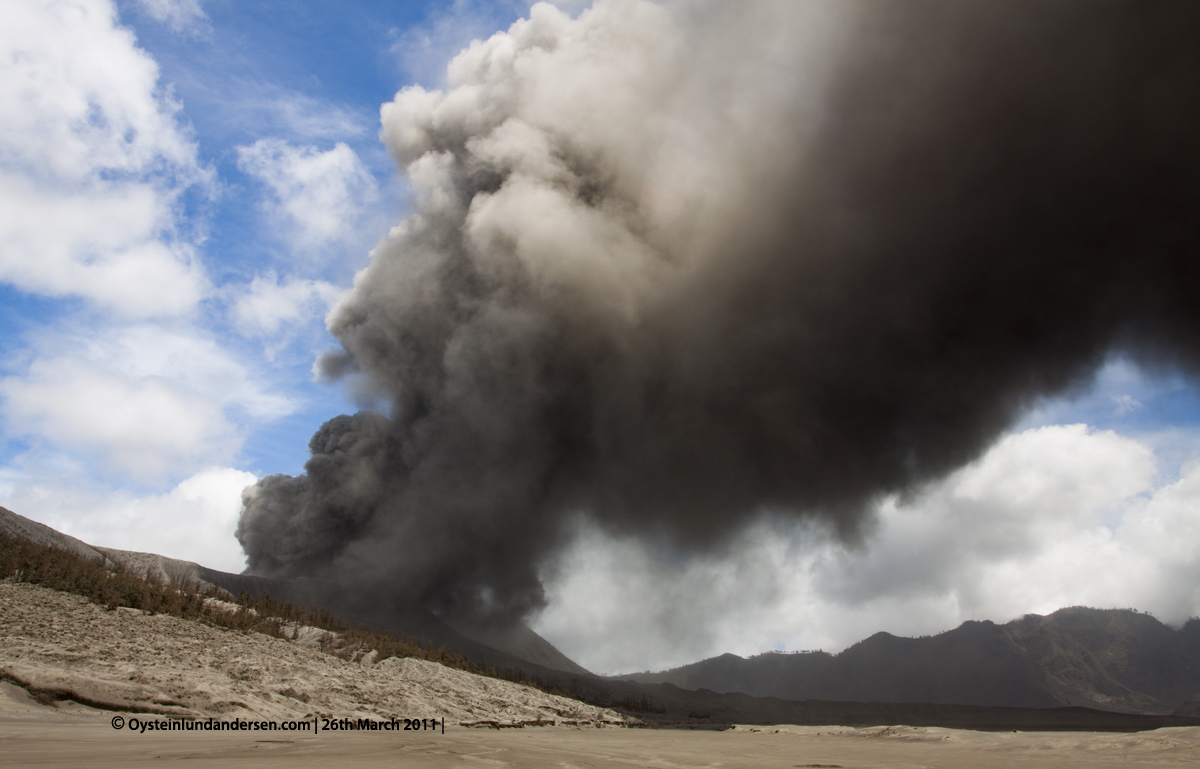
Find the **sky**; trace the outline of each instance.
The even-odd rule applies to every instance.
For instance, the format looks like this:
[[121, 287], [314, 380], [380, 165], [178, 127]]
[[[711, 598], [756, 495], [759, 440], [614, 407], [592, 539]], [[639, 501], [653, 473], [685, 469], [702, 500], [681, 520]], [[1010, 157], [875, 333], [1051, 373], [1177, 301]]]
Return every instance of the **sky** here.
[[[327, 419], [373, 405], [353, 383], [323, 381], [313, 364], [336, 343], [324, 321], [383, 239], [415, 210], [414, 192], [380, 141], [380, 108], [406, 86], [443, 87], [447, 64], [471, 41], [505, 30], [530, 9], [523, 3], [295, 3], [287, 5], [225, 0], [19, 0], [6, 7], [0, 42], [0, 305], [0, 505], [97, 545], [161, 553], [229, 571], [243, 570], [246, 560], [234, 535], [243, 489], [268, 473], [301, 473], [312, 433]], [[819, 523], [769, 515], [715, 552], [680, 557], [581, 522], [569, 546], [542, 568], [549, 603], [529, 623], [572, 658], [598, 673], [659, 669], [726, 652], [748, 655], [771, 649], [840, 649], [879, 630], [911, 636], [941, 632], [969, 619], [1006, 620], [1072, 605], [1139, 608], [1175, 624], [1200, 613], [1200, 394], [1178, 371], [1146, 371], [1115, 355], [1078, 389], [1035, 405], [979, 459], [908, 497], [884, 499], [859, 541], [847, 542]]]
[[18, 3], [6, 10], [3, 153], [4, 214], [0, 230], [0, 334], [5, 352], [0, 387], [0, 504], [96, 543], [181, 556], [235, 572], [246, 564], [232, 533], [243, 487], [267, 472], [301, 472], [310, 434], [325, 418], [357, 408], [340, 386], [313, 382], [313, 357], [335, 343], [324, 329], [324, 316], [363, 266], [374, 243], [402, 218], [408, 191], [378, 139], [379, 105], [416, 78], [438, 78], [451, 54], [472, 38], [516, 19], [516, 7], [437, 6], [424, 3], [308, 3], [281, 14], [273, 3], [147, 1]]

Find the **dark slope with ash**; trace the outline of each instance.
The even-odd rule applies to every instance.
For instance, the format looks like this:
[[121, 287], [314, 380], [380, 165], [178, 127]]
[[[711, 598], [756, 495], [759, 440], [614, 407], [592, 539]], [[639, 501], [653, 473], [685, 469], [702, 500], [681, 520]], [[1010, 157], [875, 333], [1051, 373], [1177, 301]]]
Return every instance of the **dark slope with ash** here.
[[450, 626], [469, 638], [522, 659], [550, 669], [592, 676], [592, 673], [565, 655], [549, 642], [523, 623], [512, 625], [490, 625], [472, 627], [451, 621]]
[[354, 591], [329, 583], [312, 580], [276, 580], [248, 575], [236, 575], [199, 567], [198, 575], [204, 580], [236, 594], [243, 590], [257, 596], [267, 591], [276, 600], [326, 608], [350, 624], [364, 624], [375, 630], [409, 638], [422, 645], [442, 646], [481, 665], [522, 671], [531, 676], [544, 677], [553, 671], [592, 675], [526, 626], [522, 625], [503, 634], [469, 633], [452, 626], [422, 606], [397, 602], [393, 599]]
[[1149, 616], [1130, 610], [1101, 610], [1078, 607], [1060, 610], [1048, 616], [1029, 615], [1009, 623], [971, 622], [933, 637], [907, 639], [880, 632], [836, 655], [819, 652], [799, 654], [768, 653], [747, 659], [728, 654], [660, 673], [634, 674], [620, 678], [645, 683], [670, 683], [688, 689], [706, 689], [799, 700], [814, 699], [896, 702], [920, 702], [1043, 708], [1077, 705], [1131, 713], [1172, 713], [1187, 701], [1200, 699], [1200, 620], [1192, 620], [1178, 632]]

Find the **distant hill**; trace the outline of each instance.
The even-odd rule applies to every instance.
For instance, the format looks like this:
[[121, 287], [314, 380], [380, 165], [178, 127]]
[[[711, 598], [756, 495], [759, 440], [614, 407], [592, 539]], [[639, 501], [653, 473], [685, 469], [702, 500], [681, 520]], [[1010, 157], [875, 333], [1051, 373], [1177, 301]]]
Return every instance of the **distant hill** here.
[[1169, 714], [1200, 697], [1200, 620], [1192, 620], [1176, 631], [1150, 616], [1130, 610], [1104, 610], [1076, 607], [1063, 609], [1048, 616], [1030, 615], [1003, 625], [972, 621], [937, 636], [907, 639], [880, 632], [836, 655], [820, 652], [793, 654], [769, 653], [746, 659], [729, 654], [663, 672], [619, 676], [623, 680], [649, 684], [668, 683], [690, 690], [708, 689], [720, 693], [736, 692], [794, 700], [814, 699], [869, 702], [920, 702], [988, 706], [1040, 708], [1081, 706], [1128, 713]]

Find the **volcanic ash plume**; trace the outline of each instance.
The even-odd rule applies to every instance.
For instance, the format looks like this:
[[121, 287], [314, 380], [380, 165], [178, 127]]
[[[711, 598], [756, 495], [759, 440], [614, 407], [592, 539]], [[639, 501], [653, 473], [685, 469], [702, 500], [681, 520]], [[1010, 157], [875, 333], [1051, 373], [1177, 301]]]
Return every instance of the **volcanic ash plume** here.
[[538, 570], [581, 516], [621, 535], [648, 536], [699, 552], [763, 514], [818, 516], [851, 535], [879, 495], [909, 491], [973, 459], [1034, 400], [1086, 383], [1104, 357], [1119, 347], [1148, 365], [1195, 368], [1199, 336], [1197, 207], [1200, 190], [1200, 4], [1189, 2], [849, 2], [664, 6], [632, 0], [600, 3], [574, 20], [548, 5], [453, 60], [442, 92], [408, 87], [382, 108], [383, 139], [415, 190], [414, 212], [382, 242], [329, 323], [343, 349], [318, 363], [327, 377], [349, 376], [356, 390], [388, 409], [332, 419], [313, 438], [305, 476], [268, 476], [247, 491], [238, 534], [254, 574], [312, 576], [383, 587], [443, 611], [519, 618], [543, 602]]

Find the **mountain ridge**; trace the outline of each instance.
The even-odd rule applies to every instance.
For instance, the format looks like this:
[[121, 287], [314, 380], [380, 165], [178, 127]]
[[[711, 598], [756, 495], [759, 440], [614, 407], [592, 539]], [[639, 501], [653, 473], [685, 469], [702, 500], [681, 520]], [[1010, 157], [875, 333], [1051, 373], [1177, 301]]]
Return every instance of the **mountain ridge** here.
[[1129, 713], [1170, 714], [1188, 702], [1200, 700], [1200, 620], [1193, 619], [1176, 631], [1149, 615], [1134, 610], [1068, 607], [1045, 616], [1030, 614], [1002, 625], [989, 621], [969, 621], [942, 634], [910, 639], [879, 632], [835, 654], [812, 652], [797, 654], [766, 653], [747, 658], [726, 654], [662, 672], [626, 674], [612, 678], [645, 684], [670, 683], [685, 689], [779, 697], [794, 700], [821, 699], [853, 701], [912, 702], [1039, 708], [1082, 706]]

